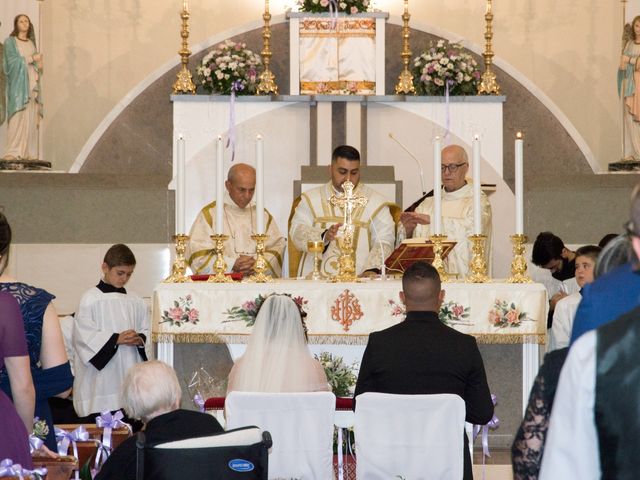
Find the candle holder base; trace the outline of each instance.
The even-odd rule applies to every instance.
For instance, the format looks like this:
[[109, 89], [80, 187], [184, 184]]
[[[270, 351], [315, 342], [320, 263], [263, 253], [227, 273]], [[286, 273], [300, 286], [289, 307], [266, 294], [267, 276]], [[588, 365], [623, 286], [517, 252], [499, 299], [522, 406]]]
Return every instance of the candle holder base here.
[[449, 282], [449, 276], [444, 265], [444, 261], [442, 257], [443, 247], [442, 243], [447, 239], [447, 235], [439, 234], [437, 235], [431, 235], [430, 239], [433, 244], [434, 256], [433, 260], [432, 265], [437, 270], [440, 277], [441, 282], [445, 283]]
[[227, 267], [224, 257], [224, 242], [229, 238], [228, 235], [220, 234], [216, 234], [209, 237], [215, 242], [216, 258], [214, 265], [213, 273], [206, 282], [211, 283], [232, 283], [234, 280], [225, 274]]
[[175, 244], [176, 257], [172, 265], [170, 275], [161, 282], [164, 283], [186, 283], [191, 282], [190, 277], [186, 275], [187, 263], [184, 255], [186, 250], [186, 246], [190, 236], [183, 234], [177, 234], [172, 237]]
[[265, 240], [269, 237], [265, 234], [255, 234], [250, 237], [256, 242], [256, 261], [254, 267], [254, 274], [250, 276], [247, 280], [248, 283], [268, 283], [273, 281], [273, 278], [266, 272], [268, 269], [268, 263], [264, 257], [265, 245], [264, 246]]
[[511, 276], [507, 279], [507, 283], [532, 283], [531, 279], [527, 274], [527, 262], [524, 253], [524, 245], [528, 238], [523, 234], [515, 234], [510, 236], [513, 246], [513, 259], [511, 263]]
[[491, 279], [487, 276], [487, 266], [485, 248], [486, 235], [476, 234], [468, 237], [472, 243], [472, 258], [469, 267], [471, 273], [466, 277], [466, 283], [485, 283], [490, 282]]

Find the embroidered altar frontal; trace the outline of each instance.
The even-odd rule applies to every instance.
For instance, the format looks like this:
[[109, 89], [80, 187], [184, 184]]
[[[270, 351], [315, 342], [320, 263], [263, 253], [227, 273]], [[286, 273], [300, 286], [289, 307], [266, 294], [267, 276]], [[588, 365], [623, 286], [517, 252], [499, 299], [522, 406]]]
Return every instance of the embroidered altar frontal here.
[[[398, 296], [401, 286], [400, 280], [368, 281], [360, 283], [329, 283], [298, 280], [282, 280], [264, 284], [212, 284], [208, 283], [160, 284], [154, 292], [153, 319], [153, 338], [154, 342], [181, 343], [246, 343], [255, 320], [258, 308], [266, 296], [275, 293], [289, 295], [307, 315], [306, 320], [310, 344], [366, 345], [369, 332], [385, 329], [404, 320], [404, 309]], [[547, 308], [547, 294], [543, 284], [517, 284], [497, 283], [477, 284], [450, 283], [442, 285], [446, 292], [439, 319], [458, 331], [475, 336], [479, 343], [498, 344], [545, 343]]]

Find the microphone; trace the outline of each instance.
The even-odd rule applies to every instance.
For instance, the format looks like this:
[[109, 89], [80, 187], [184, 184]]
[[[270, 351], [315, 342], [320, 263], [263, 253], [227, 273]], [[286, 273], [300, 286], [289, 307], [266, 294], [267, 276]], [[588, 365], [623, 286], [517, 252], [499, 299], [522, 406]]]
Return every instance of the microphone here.
[[388, 134], [389, 138], [395, 142], [415, 161], [419, 169], [422, 193], [424, 196], [426, 193], [423, 170], [421, 162], [415, 157], [409, 149], [398, 140], [394, 137], [393, 133], [389, 132]]

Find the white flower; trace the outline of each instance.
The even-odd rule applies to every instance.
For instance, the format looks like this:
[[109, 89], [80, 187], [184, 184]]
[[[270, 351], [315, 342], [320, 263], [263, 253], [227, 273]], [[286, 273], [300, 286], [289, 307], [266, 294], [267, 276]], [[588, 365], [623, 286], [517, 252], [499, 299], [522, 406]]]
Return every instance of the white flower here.
[[442, 65], [447, 65], [448, 63], [448, 59], [444, 58], [441, 58], [439, 62]]
[[230, 74], [224, 74], [224, 77], [227, 81], [230, 77]]
[[435, 78], [434, 81], [435, 84], [439, 86], [443, 86], [444, 85], [444, 81], [443, 80], [439, 78]]
[[472, 78], [468, 75], [464, 75], [464, 80], [465, 82], [469, 82], [471, 79]]
[[346, 2], [340, 2], [339, 4], [339, 8], [342, 9], [346, 9], [347, 5]]
[[224, 78], [224, 74], [219, 70], [216, 70], [215, 74], [217, 79], [220, 80], [222, 80]]

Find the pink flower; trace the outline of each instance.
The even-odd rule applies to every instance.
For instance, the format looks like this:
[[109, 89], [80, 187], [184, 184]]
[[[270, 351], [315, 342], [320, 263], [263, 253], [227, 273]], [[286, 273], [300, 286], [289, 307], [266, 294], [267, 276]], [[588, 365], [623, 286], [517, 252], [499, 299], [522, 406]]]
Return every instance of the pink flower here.
[[180, 322], [182, 321], [182, 317], [184, 313], [183, 309], [179, 307], [169, 308], [169, 317], [175, 322]]
[[495, 310], [491, 310], [489, 314], [489, 321], [494, 325], [499, 325], [501, 322], [501, 318], [500, 314], [496, 311]]
[[352, 6], [350, 10], [351, 15], [352, 14], [354, 14], [358, 13], [358, 8], [356, 6]]
[[254, 311], [256, 308], [256, 303], [253, 301], [247, 301], [242, 304], [242, 309], [248, 311]]
[[191, 294], [188, 294], [186, 297], [186, 299], [189, 303], [192, 299], [192, 298]]
[[320, 5], [323, 7], [327, 7], [329, 4], [329, 0], [320, 0]]
[[193, 323], [196, 323], [199, 319], [199, 311], [196, 309], [192, 309], [188, 311], [188, 320]]
[[511, 310], [506, 314], [506, 318], [508, 323], [513, 325], [517, 325], [520, 323], [519, 318], [520, 312], [516, 309], [512, 310]]
[[452, 308], [452, 312], [455, 317], [460, 317], [464, 312], [464, 307], [461, 305], [454, 305]]

